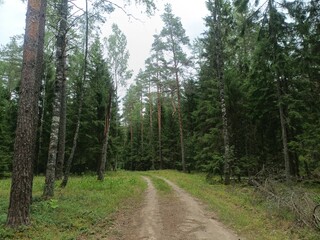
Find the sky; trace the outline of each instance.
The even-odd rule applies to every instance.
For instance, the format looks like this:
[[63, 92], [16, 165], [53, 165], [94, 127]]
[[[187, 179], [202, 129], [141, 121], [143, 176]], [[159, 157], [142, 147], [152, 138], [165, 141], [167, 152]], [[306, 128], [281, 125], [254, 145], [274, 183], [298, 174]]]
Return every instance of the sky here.
[[[141, 14], [142, 8], [139, 8], [134, 5], [126, 9], [128, 13], [132, 13], [138, 20], [128, 18], [122, 11], [118, 10], [108, 16], [107, 21], [101, 28], [103, 37], [107, 37], [110, 32], [112, 23], [116, 23], [124, 34], [126, 35], [128, 43], [127, 47], [130, 53], [129, 68], [133, 70], [135, 74], [138, 73], [139, 69], [143, 69], [145, 59], [149, 56], [151, 45], [153, 41], [153, 35], [160, 32], [163, 26], [160, 15], [163, 13], [164, 3], [171, 3], [174, 15], [180, 17], [183, 26], [186, 31], [186, 35], [189, 36], [191, 41], [202, 34], [205, 30], [203, 18], [207, 15], [205, 0], [155, 0], [158, 10], [155, 15], [151, 17], [147, 17], [146, 14]], [[22, 0], [4, 0], [4, 3], [0, 7], [0, 45], [3, 45], [9, 42], [11, 36], [24, 33], [26, 9], [26, 4], [22, 4]], [[114, 2], [121, 4], [121, 0], [115, 0]], [[78, 0], [80, 4], [84, 3], [84, 0]]]

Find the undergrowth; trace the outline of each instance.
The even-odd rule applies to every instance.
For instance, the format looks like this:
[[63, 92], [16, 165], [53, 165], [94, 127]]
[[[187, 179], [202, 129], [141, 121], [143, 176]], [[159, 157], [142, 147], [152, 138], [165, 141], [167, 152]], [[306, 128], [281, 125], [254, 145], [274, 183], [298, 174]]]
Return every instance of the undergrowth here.
[[314, 240], [319, 239], [320, 232], [313, 229], [301, 226], [296, 220], [294, 215], [286, 209], [278, 208], [278, 206], [268, 201], [250, 186], [237, 184], [237, 185], [226, 186], [220, 183], [219, 180], [208, 183], [204, 174], [186, 174], [173, 171], [160, 171], [151, 173], [153, 174], [164, 177], [174, 182], [194, 196], [200, 199], [207, 204], [209, 209], [213, 211], [221, 222], [233, 229], [241, 236], [247, 239], [258, 240], [266, 240], [303, 239]]
[[33, 198], [33, 203], [31, 209], [31, 215], [32, 225], [14, 230], [5, 227], [6, 217], [8, 207], [10, 180], [1, 180], [0, 199], [0, 239], [16, 239], [49, 240], [76, 239], [81, 236], [85, 239], [93, 239], [98, 229], [94, 226], [102, 223], [108, 227], [112, 223], [111, 214], [123, 207], [123, 202], [129, 198], [137, 198], [141, 197], [143, 192], [146, 187], [146, 183], [137, 174], [126, 172], [118, 172], [114, 173], [107, 173], [104, 182], [97, 181], [95, 176], [72, 177], [65, 189], [58, 188], [59, 184], [56, 184], [55, 195], [53, 199], [46, 201], [42, 200], [41, 196], [43, 188], [44, 178], [39, 176], [34, 179]]

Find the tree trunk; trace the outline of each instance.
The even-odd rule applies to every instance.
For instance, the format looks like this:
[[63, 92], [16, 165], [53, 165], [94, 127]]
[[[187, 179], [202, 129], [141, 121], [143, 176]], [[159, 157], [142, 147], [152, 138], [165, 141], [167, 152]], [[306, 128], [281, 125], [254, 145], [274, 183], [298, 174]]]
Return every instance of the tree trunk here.
[[63, 171], [65, 155], [65, 145], [66, 135], [65, 137], [66, 131], [66, 78], [64, 73], [64, 77], [61, 88], [61, 105], [60, 120], [59, 133], [58, 152], [57, 159], [56, 172], [55, 176], [57, 180], [58, 180], [62, 179], [63, 175]]
[[283, 146], [283, 150], [285, 165], [285, 172], [286, 180], [289, 181], [290, 181], [291, 174], [290, 173], [290, 163], [288, 146], [288, 142], [286, 125], [285, 116], [282, 101], [281, 95], [282, 96], [281, 90], [281, 86], [280, 79], [278, 79], [277, 82], [277, 92], [279, 104], [279, 111], [281, 127], [282, 139]]
[[178, 108], [177, 106], [178, 114], [179, 125], [180, 135], [180, 140], [181, 152], [182, 168], [183, 172], [186, 172], [185, 154], [184, 147], [183, 127], [182, 115], [181, 108], [181, 101], [180, 90], [180, 86], [178, 74], [177, 69], [175, 74], [176, 82], [177, 91], [178, 103]]
[[183, 126], [182, 114], [181, 107], [181, 103], [180, 84], [178, 70], [178, 60], [176, 54], [176, 48], [175, 41], [173, 37], [173, 33], [171, 28], [171, 35], [172, 51], [174, 64], [173, 68], [175, 76], [176, 84], [177, 95], [178, 107], [177, 105], [178, 115], [179, 128], [180, 138], [181, 156], [181, 160], [182, 168], [183, 172], [186, 172], [185, 154], [184, 145]]
[[82, 83], [80, 85], [80, 90], [79, 105], [77, 117], [77, 121], [76, 128], [73, 140], [73, 144], [70, 155], [65, 165], [66, 165], [65, 168], [64, 177], [60, 186], [60, 187], [64, 187], [67, 185], [70, 173], [72, 163], [74, 156], [76, 150], [79, 133], [81, 121], [81, 117], [83, 105], [84, 91], [84, 85], [86, 81], [87, 69], [87, 65], [88, 45], [88, 34], [89, 30], [88, 23], [89, 19], [88, 18], [88, 1], [86, 0], [86, 34], [84, 58], [83, 79]]
[[76, 150], [79, 133], [80, 127], [82, 110], [83, 96], [83, 91], [81, 88], [80, 97], [80, 102], [78, 110], [77, 118], [77, 122], [74, 136], [73, 141], [73, 143], [70, 155], [68, 159], [65, 164], [65, 167], [63, 179], [61, 183], [60, 187], [64, 188], [67, 185], [70, 173], [72, 163], [74, 156]]
[[151, 82], [149, 79], [149, 116], [150, 134], [149, 145], [151, 149], [151, 160], [152, 164], [151, 169], [153, 170], [155, 169], [154, 166], [155, 152], [154, 154], [153, 139], [154, 134], [153, 131], [153, 115], [152, 117], [153, 111], [152, 95], [151, 90]]
[[[42, 104], [39, 114], [40, 118], [39, 122], [38, 137], [38, 141], [37, 152], [35, 160], [35, 165], [36, 163], [35, 169], [35, 173], [38, 174], [39, 172], [39, 164], [41, 156], [42, 150], [43, 138], [44, 120], [46, 104], [46, 95], [47, 77], [46, 71], [45, 69], [44, 80], [43, 85], [40, 84], [41, 87], [39, 88], [42, 88], [43, 94], [40, 93], [40, 101]], [[43, 63], [45, 64], [46, 67], [47, 65], [47, 63]]]
[[141, 137], [141, 162], [142, 160], [142, 159], [145, 153], [144, 150], [144, 124], [143, 107], [143, 93], [141, 89], [140, 104], [140, 121]]
[[11, 227], [16, 227], [30, 224], [30, 207], [32, 196], [33, 170], [33, 162], [35, 157], [37, 128], [38, 126], [38, 104], [40, 89], [40, 83], [42, 74], [43, 54], [46, 8], [47, 0], [28, 0], [26, 20], [26, 26], [24, 42], [23, 61], [19, 99], [19, 103], [14, 151], [13, 162], [11, 191], [10, 192], [10, 198], [7, 221], [7, 225]]
[[228, 118], [225, 100], [224, 67], [223, 50], [222, 46], [221, 15], [221, 8], [219, 0], [215, 0], [215, 4], [214, 19], [216, 29], [215, 30], [215, 61], [216, 75], [218, 82], [219, 91], [221, 108], [223, 128], [224, 150], [224, 184], [229, 186], [230, 182], [230, 177], [231, 173], [230, 169], [231, 157], [231, 151], [229, 139], [228, 124]]
[[98, 176], [97, 179], [101, 181], [105, 180], [104, 179], [105, 167], [106, 166], [107, 152], [108, 141], [110, 128], [111, 117], [112, 101], [112, 88], [110, 88], [109, 95], [108, 104], [106, 109], [105, 122], [104, 133], [102, 150], [100, 164], [98, 172]]
[[66, 41], [67, 20], [68, 10], [68, 0], [62, 0], [59, 6], [60, 23], [57, 37], [56, 56], [56, 76], [54, 93], [53, 108], [53, 113], [52, 118], [50, 139], [46, 172], [45, 186], [44, 188], [43, 197], [48, 198], [53, 196], [54, 194], [55, 173], [56, 165], [57, 153], [59, 137], [59, 133], [61, 110], [61, 93], [62, 87], [65, 77], [65, 67], [66, 59], [65, 61]]
[[161, 117], [162, 113], [161, 98], [161, 87], [160, 82], [157, 86], [157, 103], [158, 113], [157, 111], [158, 117], [158, 146], [159, 156], [160, 169], [164, 168], [163, 167], [162, 156], [162, 124], [161, 120], [162, 116]]
[[131, 167], [131, 171], [133, 171], [133, 128], [132, 115], [130, 118], [130, 153]]

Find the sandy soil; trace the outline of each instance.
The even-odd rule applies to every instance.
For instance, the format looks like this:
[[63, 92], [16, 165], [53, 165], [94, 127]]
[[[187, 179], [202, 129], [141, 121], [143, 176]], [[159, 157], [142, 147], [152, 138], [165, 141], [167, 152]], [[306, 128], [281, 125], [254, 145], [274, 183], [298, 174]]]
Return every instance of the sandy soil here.
[[173, 193], [167, 196], [159, 195], [153, 185], [149, 178], [145, 177], [144, 178], [148, 186], [143, 204], [136, 204], [136, 206], [132, 206], [125, 211], [118, 214], [109, 239], [114, 240], [237, 240], [241, 238], [235, 235], [232, 231], [228, 229], [215, 219], [213, 213], [206, 211], [204, 205], [173, 183], [168, 180], [164, 179], [173, 189]]

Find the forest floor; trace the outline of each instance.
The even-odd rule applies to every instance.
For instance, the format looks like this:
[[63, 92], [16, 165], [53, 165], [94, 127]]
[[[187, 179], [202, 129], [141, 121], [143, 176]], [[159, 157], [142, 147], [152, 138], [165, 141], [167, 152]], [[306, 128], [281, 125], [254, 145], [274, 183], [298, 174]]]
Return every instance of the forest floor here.
[[[95, 175], [72, 176], [66, 188], [60, 188], [57, 182], [54, 199], [46, 200], [42, 198], [44, 176], [38, 176], [34, 178], [33, 194], [33, 203], [31, 207], [31, 225], [15, 229], [10, 229], [5, 226], [9, 201], [11, 179], [0, 180], [0, 239], [7, 240], [118, 240], [182, 240], [213, 239], [282, 240], [319, 240], [320, 231], [303, 225], [289, 209], [277, 206], [278, 204], [262, 195], [253, 187], [244, 183], [237, 183], [227, 186], [220, 183], [218, 177], [208, 182], [205, 175], [200, 173], [187, 174], [176, 171], [163, 170], [161, 171], [135, 172], [118, 171], [114, 172], [108, 172], [104, 181], [97, 181]], [[320, 190], [318, 186], [310, 185], [299, 185], [299, 189], [314, 195], [316, 200], [320, 203]]]
[[155, 240], [206, 240], [237, 240], [241, 238], [217, 221], [215, 216], [212, 212], [208, 211], [205, 205], [191, 196], [179, 187], [167, 179], [163, 179], [173, 190], [166, 194], [164, 194], [158, 191], [149, 177], [143, 177], [147, 184], [147, 189], [145, 192], [145, 198], [143, 203], [117, 215], [116, 219], [111, 231], [111, 236], [108, 236], [108, 239], [117, 240], [138, 240], [142, 239]]

